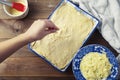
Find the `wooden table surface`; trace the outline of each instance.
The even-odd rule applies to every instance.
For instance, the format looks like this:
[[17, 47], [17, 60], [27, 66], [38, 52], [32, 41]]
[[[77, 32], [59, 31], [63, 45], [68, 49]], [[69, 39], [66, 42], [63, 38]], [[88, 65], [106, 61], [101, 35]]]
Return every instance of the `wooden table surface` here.
[[[20, 49], [11, 56], [4, 61], [4, 62], [0, 64], [0, 80], [35, 80], [75, 80], [74, 76], [72, 72], [72, 69], [71, 64], [69, 67], [67, 71], [63, 73], [58, 71], [51, 66], [43, 60], [28, 50], [27, 45]], [[0, 41], [4, 41], [8, 39], [12, 38], [26, 31], [30, 26], [34, 20], [41, 18], [47, 18], [51, 12], [60, 1], [61, 0], [28, 0], [29, 2], [29, 12], [27, 17], [23, 19], [19, 20], [0, 20]], [[110, 50], [114, 52], [114, 53], [116, 57], [118, 53], [113, 49], [110, 46], [102, 37], [98, 31], [99, 30], [96, 30], [91, 37], [84, 46], [90, 44], [101, 44], [109, 48]]]

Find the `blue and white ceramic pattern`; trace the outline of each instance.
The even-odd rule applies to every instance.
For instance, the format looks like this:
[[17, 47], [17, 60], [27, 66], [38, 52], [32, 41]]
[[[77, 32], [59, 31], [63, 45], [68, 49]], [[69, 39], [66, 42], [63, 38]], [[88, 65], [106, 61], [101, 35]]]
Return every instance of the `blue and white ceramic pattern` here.
[[108, 76], [106, 80], [116, 80], [116, 78], [118, 74], [118, 63], [115, 57], [111, 51], [107, 48], [101, 45], [97, 44], [92, 44], [87, 46], [86, 46], [82, 48], [78, 51], [78, 53], [73, 60], [72, 68], [73, 70], [74, 75], [76, 79], [77, 80], [86, 80], [83, 76], [80, 70], [80, 66], [81, 60], [87, 53], [92, 52], [98, 52], [102, 54], [102, 52], [105, 52], [110, 62], [113, 66], [111, 70], [111, 74]]

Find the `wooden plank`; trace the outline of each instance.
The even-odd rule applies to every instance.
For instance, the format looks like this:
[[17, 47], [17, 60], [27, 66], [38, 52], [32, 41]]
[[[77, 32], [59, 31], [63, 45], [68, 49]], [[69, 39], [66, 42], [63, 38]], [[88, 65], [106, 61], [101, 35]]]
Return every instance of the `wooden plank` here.
[[50, 10], [54, 8], [55, 8], [55, 6], [62, 0], [28, 0], [29, 2], [30, 11], [33, 10], [35, 10], [39, 12], [41, 10], [49, 11]]
[[0, 76], [32, 76], [47, 77], [68, 77], [69, 74], [69, 77], [73, 77], [73, 75], [71, 69], [64, 73], [60, 72], [55, 69], [50, 65], [41, 59], [39, 58], [29, 57], [25, 57], [27, 58], [10, 58], [6, 59], [3, 63], [0, 64]]
[[30, 20], [27, 19], [23, 20], [0, 20], [0, 38], [12, 38], [24, 32], [30, 27], [34, 20]]
[[53, 10], [61, 0], [33, 0], [35, 1], [31, 0], [27, 0], [29, 1], [29, 6], [30, 10], [29, 11], [29, 16], [28, 14], [27, 18], [32, 19], [46, 18], [48, 18], [48, 17]]
[[11, 54], [10, 58], [14, 58], [18, 57], [21, 58], [34, 57], [39, 57], [36, 55], [28, 49], [28, 46], [25, 46], [23, 47], [17, 51], [12, 55]]
[[9, 77], [11, 76], [7, 77], [9, 76], [3, 76], [5, 77], [0, 77], [0, 80], [75, 80], [75, 78], [73, 77], [37, 77], [33, 76], [25, 77], [26, 76], [18, 77]]

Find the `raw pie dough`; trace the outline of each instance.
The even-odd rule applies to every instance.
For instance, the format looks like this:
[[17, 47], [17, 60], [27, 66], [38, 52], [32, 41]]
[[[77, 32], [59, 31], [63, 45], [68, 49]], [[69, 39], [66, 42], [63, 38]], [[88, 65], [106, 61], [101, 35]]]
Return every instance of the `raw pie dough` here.
[[54, 65], [58, 68], [61, 69], [65, 68], [70, 62], [75, 54], [82, 45], [84, 41], [93, 28], [94, 24], [94, 22], [90, 19], [76, 10], [73, 6], [68, 3], [63, 3], [55, 12], [51, 17], [50, 19], [54, 22], [57, 27], [59, 27], [59, 31], [58, 31], [55, 33], [50, 34], [45, 37], [41, 40], [34, 42], [31, 44], [34, 51], [43, 56]]

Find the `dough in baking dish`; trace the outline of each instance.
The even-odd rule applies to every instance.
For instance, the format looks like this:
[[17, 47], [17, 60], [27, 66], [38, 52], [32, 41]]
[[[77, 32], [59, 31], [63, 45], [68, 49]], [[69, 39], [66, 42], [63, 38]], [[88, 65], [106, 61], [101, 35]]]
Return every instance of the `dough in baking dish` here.
[[[94, 24], [93, 20], [87, 17], [76, 10], [71, 4], [67, 3], [63, 3], [53, 14], [50, 19], [54, 22], [57, 27], [59, 27], [59, 31], [58, 31], [55, 33], [50, 34], [45, 37], [41, 40], [35, 42], [31, 44], [34, 51], [43, 56], [54, 65], [58, 68], [61, 69], [65, 68], [70, 62], [75, 54], [79, 49], [82, 45], [84, 41], [92, 30], [94, 25]], [[33, 44], [35, 45], [32, 45]]]

